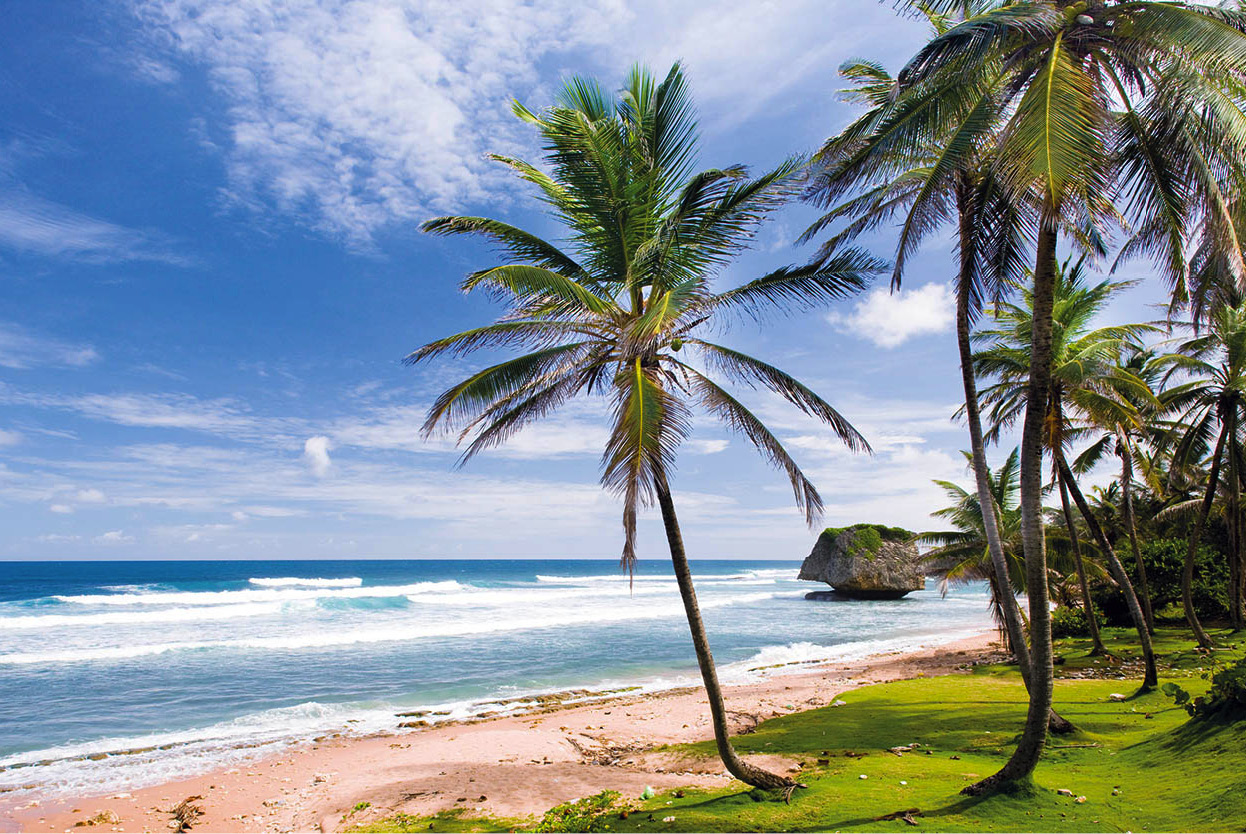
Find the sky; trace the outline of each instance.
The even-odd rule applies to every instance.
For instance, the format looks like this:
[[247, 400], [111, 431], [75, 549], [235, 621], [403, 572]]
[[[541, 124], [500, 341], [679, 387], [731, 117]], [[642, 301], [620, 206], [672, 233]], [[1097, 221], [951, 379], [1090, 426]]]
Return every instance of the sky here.
[[[433, 338], [485, 323], [500, 311], [489, 299], [457, 291], [463, 274], [495, 263], [488, 248], [469, 239], [425, 237], [418, 224], [442, 213], [484, 214], [556, 238], [559, 231], [527, 189], [484, 155], [496, 151], [538, 160], [536, 137], [509, 113], [511, 98], [540, 109], [567, 75], [591, 75], [616, 88], [637, 61], [661, 73], [682, 59], [700, 112], [703, 168], [742, 163], [757, 171], [818, 147], [856, 112], [836, 96], [841, 61], [868, 56], [897, 69], [924, 38], [924, 27], [868, 0], [673, 2], [629, 0], [85, 0], [6, 0], [0, 39], [0, 560], [166, 559], [617, 557], [622, 545], [620, 504], [597, 484], [606, 429], [601, 402], [583, 400], [459, 470], [451, 440], [418, 438], [423, 412], [441, 390], [497, 355], [412, 369], [402, 356]], [[825, 524], [873, 522], [937, 530], [928, 513], [946, 503], [933, 478], [967, 481], [964, 428], [951, 419], [961, 396], [948, 281], [953, 250], [947, 237], [931, 240], [895, 295], [882, 285], [832, 308], [731, 329], [730, 343], [796, 374], [833, 403], [868, 437], [875, 454], [850, 455], [830, 433], [772, 397], [744, 392], [817, 483], [826, 504]], [[672, 484], [692, 558], [803, 558], [817, 536], [794, 506], [789, 486], [740, 439], [702, 418], [681, 453]], [[793, 204], [760, 230], [752, 250], [718, 277], [723, 287], [809, 257], [794, 241], [816, 213]], [[1120, 320], [1150, 318], [1161, 291], [1144, 266], [1120, 274], [1141, 282], [1111, 310]], [[660, 526], [649, 512], [641, 525], [641, 558], [665, 554]], [[894, 245], [885, 230], [867, 242], [882, 257]]]

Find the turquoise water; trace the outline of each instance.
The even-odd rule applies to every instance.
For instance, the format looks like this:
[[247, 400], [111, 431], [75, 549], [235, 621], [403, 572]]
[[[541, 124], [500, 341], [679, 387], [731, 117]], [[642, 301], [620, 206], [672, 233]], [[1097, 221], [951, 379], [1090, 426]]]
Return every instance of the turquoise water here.
[[[365, 733], [396, 728], [395, 711], [427, 708], [457, 719], [487, 709], [486, 701], [557, 690], [637, 685], [657, 689], [697, 682], [695, 661], [673, 575], [667, 562], [641, 562], [632, 588], [614, 561], [473, 561], [449, 561], [0, 563], [0, 788], [37, 789], [40, 793], [124, 790], [271, 752], [276, 747], [331, 732]], [[756, 667], [818, 659], [845, 659], [952, 640], [991, 628], [984, 586], [954, 587], [944, 599], [929, 581], [927, 589], [897, 601], [813, 602], [803, 598], [818, 585], [794, 580], [799, 562], [700, 561], [692, 565], [707, 627], [724, 680], [741, 681], [763, 674]]]

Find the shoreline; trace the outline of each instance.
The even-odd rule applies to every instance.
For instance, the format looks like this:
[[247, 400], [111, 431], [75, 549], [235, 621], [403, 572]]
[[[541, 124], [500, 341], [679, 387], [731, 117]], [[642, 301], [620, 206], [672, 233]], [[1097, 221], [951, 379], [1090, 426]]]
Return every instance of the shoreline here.
[[[172, 808], [192, 796], [205, 813], [194, 822], [194, 830], [262, 832], [336, 830], [399, 813], [425, 815], [456, 808], [477, 814], [504, 817], [536, 816], [556, 804], [609, 789], [637, 795], [648, 785], [658, 790], [680, 786], [719, 787], [730, 782], [717, 759], [694, 760], [654, 748], [713, 738], [701, 689], [697, 686], [544, 705], [533, 711], [411, 728], [410, 732], [331, 737], [294, 745], [252, 761], [117, 794], [40, 798], [30, 793], [0, 801], [0, 828], [23, 831], [167, 831]], [[829, 705], [842, 693], [871, 683], [952, 672], [996, 652], [993, 630], [920, 650], [883, 652], [856, 659], [818, 663], [798, 660], [757, 680], [723, 686], [734, 734], [778, 715]], [[785, 771], [794, 764], [772, 756], [770, 767]], [[93, 817], [102, 821], [92, 826], [74, 826]]]

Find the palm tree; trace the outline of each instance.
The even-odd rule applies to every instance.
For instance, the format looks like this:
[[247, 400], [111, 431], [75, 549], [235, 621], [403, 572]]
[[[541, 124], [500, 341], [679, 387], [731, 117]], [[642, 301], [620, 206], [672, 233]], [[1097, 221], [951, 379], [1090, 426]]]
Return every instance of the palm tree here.
[[[1025, 227], [1022, 208], [1010, 204], [993, 179], [986, 159], [971, 155], [960, 156], [946, 152], [943, 145], [957, 143], [955, 134], [917, 147], [897, 149], [885, 160], [880, 160], [866, 178], [853, 177], [840, 166], [846, 153], [838, 136], [823, 147], [807, 196], [810, 201], [829, 210], [804, 232], [800, 242], [808, 242], [843, 220], [845, 226], [821, 244], [818, 258], [831, 258], [844, 244], [892, 219], [900, 219], [902, 230], [892, 277], [893, 290], [900, 287], [907, 258], [927, 234], [944, 225], [954, 224], [957, 232], [956, 327], [965, 397], [965, 416], [970, 436], [970, 454], [978, 501], [985, 506], [991, 499], [991, 475], [986, 462], [969, 334], [987, 296], [997, 296], [1018, 268]], [[858, 124], [877, 119], [891, 105], [896, 81], [879, 63], [859, 60], [845, 63], [839, 71], [857, 87], [842, 92], [845, 98], [870, 107]], [[1010, 646], [1028, 688], [1030, 660], [1024, 625], [1015, 596], [998, 599]], [[999, 531], [999, 509], [983, 519], [983, 532], [994, 573], [993, 583], [1001, 588], [1009, 585], [1010, 569]], [[927, 8], [921, 9], [935, 35], [943, 34], [975, 6], [970, 3], [952, 13], [936, 13]], [[1052, 728], [1065, 733], [1073, 727], [1052, 711]], [[873, 183], [837, 206], [833, 203], [864, 181]], [[979, 101], [979, 117], [987, 117], [994, 103], [988, 96]]]
[[[1138, 576], [1138, 595], [1149, 631], [1154, 634], [1154, 616], [1148, 578], [1139, 543], [1134, 502], [1134, 464], [1137, 456], [1145, 466], [1146, 460], [1140, 457], [1140, 445], [1151, 441], [1164, 431], [1158, 425], [1159, 403], [1154, 391], [1159, 383], [1159, 369], [1155, 362], [1156, 354], [1153, 349], [1126, 344], [1127, 357], [1123, 360], [1123, 369], [1148, 389], [1140, 394], [1132, 387], [1118, 392], [1130, 402], [1137, 414], [1137, 421], [1130, 416], [1105, 427], [1107, 432], [1079, 456], [1072, 467], [1075, 474], [1082, 474], [1090, 470], [1108, 453], [1114, 453], [1121, 461], [1121, 474], [1119, 482], [1113, 481], [1119, 500], [1121, 522], [1128, 537]], [[1102, 515], [1115, 511], [1112, 494], [1104, 494], [1096, 501], [1102, 505]]]
[[[1246, 273], [1228, 209], [1226, 171], [1239, 170], [1246, 155], [1246, 120], [1236, 94], [1241, 66], [1246, 65], [1246, 14], [1192, 3], [1149, 0], [902, 0], [901, 6], [940, 13], [969, 12], [964, 20], [926, 43], [899, 74], [891, 103], [874, 118], [854, 123], [839, 136], [841, 182], [864, 181], [899, 150], [942, 143], [947, 151], [947, 177], [986, 147], [994, 148], [992, 168], [1018, 204], [1029, 198], [1037, 205], [1033, 282], [1033, 327], [1026, 412], [1021, 435], [1021, 509], [1030, 606], [1032, 678], [1025, 729], [1012, 757], [998, 773], [965, 789], [973, 795], [1030, 776], [1043, 751], [1054, 680], [1041, 503], [1045, 396], [1049, 386], [1051, 323], [1060, 230], [1079, 225], [1089, 239], [1123, 216], [1134, 230], [1122, 255], [1151, 255], [1182, 298], [1186, 271], [1185, 242], [1192, 228], [1205, 227], [1207, 246], [1224, 256], [1234, 275]], [[986, 112], [979, 106], [985, 96], [995, 103]]]
[[[940, 578], [944, 589], [949, 582], [988, 581], [991, 591], [990, 606], [996, 625], [1005, 641], [1012, 640], [1004, 609], [1005, 598], [1024, 592], [1024, 575], [1019, 533], [1020, 514], [1017, 499], [1018, 450], [1014, 449], [995, 473], [988, 473], [992, 512], [986, 515], [976, 490], [971, 492], [950, 481], [936, 480], [951, 502], [949, 506], [933, 512], [932, 516], [948, 521], [954, 530], [921, 533], [917, 541], [921, 544], [933, 546], [924, 557], [932, 573]], [[987, 532], [988, 515], [996, 518], [999, 543], [1007, 560], [1008, 580], [1006, 585], [1000, 583], [994, 568]], [[963, 452], [967, 462], [973, 468], [972, 453]]]
[[[1066, 449], [1101, 425], [1137, 424], [1138, 414], [1123, 390], [1139, 397], [1150, 388], [1118, 363], [1125, 348], [1156, 328], [1150, 325], [1132, 324], [1091, 329], [1091, 325], [1113, 295], [1130, 285], [1122, 282], [1103, 281], [1091, 287], [1085, 283], [1082, 260], [1070, 267], [1067, 263], [1057, 273], [1053, 299], [1049, 384], [1045, 394], [1046, 412], [1043, 416], [1043, 444], [1052, 457], [1054, 474], [1078, 569], [1083, 605], [1092, 635], [1098, 633], [1069, 498], [1073, 499], [1103, 555], [1112, 576], [1123, 591], [1138, 630], [1146, 667], [1143, 687], [1157, 686], [1157, 675], [1148, 626], [1128, 576], [1083, 495], [1066, 460]], [[1034, 310], [1034, 294], [1024, 290], [1022, 304], [998, 304], [994, 313], [995, 328], [978, 332], [977, 339], [987, 345], [974, 355], [979, 374], [999, 380], [983, 390], [983, 403], [991, 407], [988, 439], [996, 439], [1005, 428], [1014, 424], [1026, 408]], [[1095, 641], [1097, 650], [1103, 652], [1102, 644]]]
[[818, 266], [781, 269], [720, 293], [710, 286], [717, 272], [748, 244], [759, 223], [798, 188], [799, 161], [793, 159], [754, 179], [740, 166], [695, 172], [696, 127], [685, 79], [677, 63], [660, 84], [645, 71], [634, 69], [618, 100], [611, 101], [594, 81], [576, 77], [565, 83], [556, 105], [538, 115], [516, 103], [515, 113], [537, 129], [545, 143], [545, 169], [516, 159], [494, 156], [532, 184], [566, 230], [566, 249], [496, 219], [445, 216], [425, 223], [426, 232], [482, 235], [501, 248], [508, 262], [468, 275], [463, 290], [488, 289], [506, 304], [506, 312], [494, 323], [431, 342], [407, 357], [414, 364], [446, 353], [463, 354], [484, 348], [519, 348], [528, 352], [478, 371], [440, 395], [430, 410], [423, 430], [458, 429], [465, 462], [578, 396], [598, 396], [608, 403], [611, 428], [602, 459], [602, 484], [623, 498], [623, 563], [630, 571], [635, 561], [637, 516], [643, 505], [658, 503], [712, 716], [718, 750], [729, 772], [746, 783], [767, 789], [789, 789], [796, 783], [742, 761], [729, 743], [722, 694], [699, 609], [670, 487], [677, 451], [690, 430], [694, 409], [700, 408], [745, 438], [787, 476], [809, 524], [821, 513], [821, 497], [774, 434], [714, 377], [769, 389], [826, 425], [852, 451], [869, 451], [867, 442], [838, 411], [808, 387], [776, 367], [705, 338], [710, 326], [727, 324], [730, 316], [812, 306], [857, 292], [884, 264], [853, 250]]
[[[1184, 428], [1172, 452], [1174, 466], [1196, 464], [1215, 437], [1207, 483], [1198, 514], [1191, 528], [1182, 578], [1182, 596], [1187, 620], [1201, 646], [1210, 647], [1213, 642], [1202, 626], [1193, 604], [1192, 589], [1196, 552], [1217, 494], [1222, 468], [1228, 469], [1230, 530], [1241, 530], [1241, 479], [1246, 472], [1241, 441], [1241, 431], [1246, 421], [1246, 303], [1218, 305], [1210, 314], [1207, 332], [1181, 343], [1174, 352], [1157, 358], [1157, 364], [1170, 368], [1170, 375], [1178, 372], [1192, 377], [1188, 381], [1172, 386], [1160, 396], [1168, 408], [1179, 413]], [[1229, 560], [1241, 563], [1239, 535], [1230, 538], [1235, 546]], [[1231, 597], [1240, 612], [1240, 599], [1232, 593]], [[1238, 581], [1238, 571], [1233, 571], [1233, 582]]]

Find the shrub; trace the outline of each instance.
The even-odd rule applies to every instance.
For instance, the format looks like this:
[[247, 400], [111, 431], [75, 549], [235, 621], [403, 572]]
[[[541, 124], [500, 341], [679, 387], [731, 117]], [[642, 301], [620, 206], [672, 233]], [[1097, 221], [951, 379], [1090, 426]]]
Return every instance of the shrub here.
[[1206, 695], [1191, 699], [1188, 692], [1173, 683], [1166, 683], [1162, 688], [1163, 692], [1173, 698], [1176, 704], [1184, 707], [1191, 716], [1198, 718], [1216, 716], [1238, 720], [1246, 717], [1246, 656], [1215, 672], [1210, 676], [1211, 686]]
[[598, 832], [607, 829], [605, 821], [619, 798], [619, 793], [614, 791], [603, 791], [601, 793], [557, 806], [547, 811], [532, 831], [537, 832]]
[[[1083, 609], [1062, 606], [1055, 609], [1052, 614], [1052, 636], [1056, 638], [1071, 637], [1089, 637], [1089, 626]], [[1103, 623], [1102, 613], [1096, 610], [1096, 623]]]
[[[1165, 538], [1139, 542], [1142, 560], [1147, 572], [1153, 610], [1157, 612], [1172, 603], [1181, 604], [1181, 579], [1188, 541], [1182, 538]], [[1196, 552], [1194, 581], [1192, 591], [1196, 611], [1201, 618], [1216, 619], [1228, 616], [1228, 600], [1227, 595], [1228, 569], [1227, 558], [1215, 547], [1205, 543]], [[1127, 627], [1133, 625], [1123, 593], [1115, 585], [1099, 585], [1092, 590], [1092, 598], [1109, 625]], [[1137, 567], [1126, 539], [1118, 543], [1118, 554], [1136, 588], [1138, 583]]]

